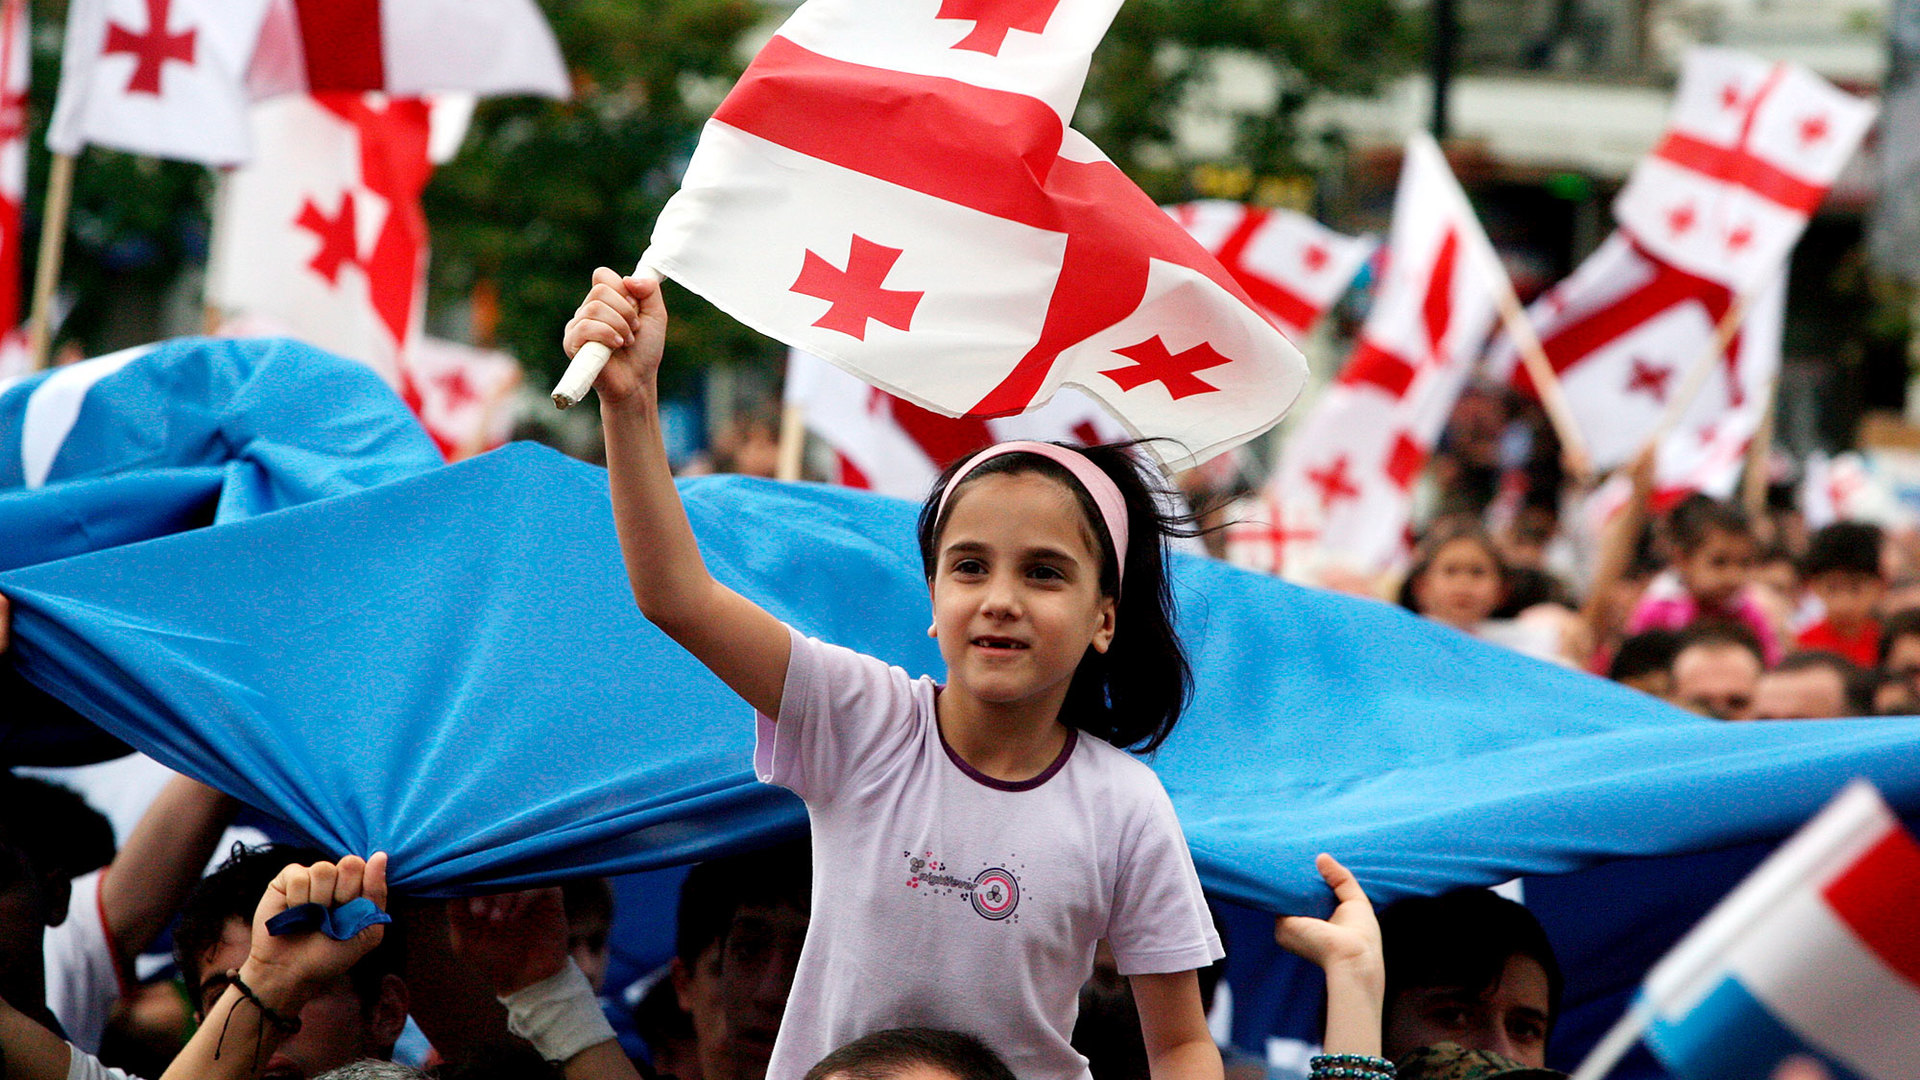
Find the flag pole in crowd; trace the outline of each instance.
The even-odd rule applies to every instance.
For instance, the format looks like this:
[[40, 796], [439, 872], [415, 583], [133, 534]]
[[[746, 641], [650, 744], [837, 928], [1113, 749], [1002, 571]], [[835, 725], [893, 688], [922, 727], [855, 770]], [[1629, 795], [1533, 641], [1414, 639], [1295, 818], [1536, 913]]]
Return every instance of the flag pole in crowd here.
[[1501, 324], [1518, 351], [1519, 357], [1533, 383], [1547, 417], [1576, 476], [1584, 478], [1592, 467], [1591, 456], [1562, 384], [1530, 319], [1518, 300], [1509, 278], [1503, 275], [1489, 275], [1494, 290]]
[[51, 160], [40, 235], [28, 336], [29, 370], [40, 370], [47, 365], [51, 335], [50, 331], [53, 300], [60, 273], [75, 170], [75, 154], [55, 152]]

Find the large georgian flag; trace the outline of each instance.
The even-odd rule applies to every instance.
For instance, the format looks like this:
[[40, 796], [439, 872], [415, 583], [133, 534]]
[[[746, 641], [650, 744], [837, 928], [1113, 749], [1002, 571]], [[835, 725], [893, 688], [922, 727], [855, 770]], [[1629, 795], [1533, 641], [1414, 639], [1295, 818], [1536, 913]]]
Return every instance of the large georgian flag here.
[[1199, 200], [1168, 207], [1166, 211], [1207, 249], [1291, 339], [1304, 338], [1344, 293], [1378, 244], [1371, 236], [1351, 237], [1332, 230], [1303, 214], [1282, 208], [1265, 208], [1224, 200]]
[[1725, 48], [1698, 48], [1688, 53], [1668, 131], [1650, 155], [1641, 161], [1613, 207], [1620, 226], [1660, 260], [1744, 294], [1764, 286], [1778, 270], [1874, 119], [1874, 105], [1842, 92], [1800, 65], [1767, 61]]
[[[1777, 274], [1752, 295], [1739, 329], [1720, 358], [1712, 358], [1718, 325], [1736, 303], [1729, 287], [1659, 260], [1622, 231], [1614, 233], [1572, 274], [1535, 302], [1529, 311], [1551, 365], [1558, 374], [1595, 466], [1605, 469], [1628, 461], [1657, 432], [1672, 399], [1697, 363], [1712, 365], [1700, 389], [1662, 443], [1656, 470], [1657, 486], [1671, 492], [1703, 490], [1719, 496], [1730, 494], [1749, 442], [1760, 426], [1780, 362], [1785, 293], [1783, 275]], [[1490, 354], [1490, 369], [1524, 387], [1530, 385], [1509, 341], [1502, 340]]]
[[1286, 540], [1281, 558], [1289, 575], [1331, 562], [1349, 571], [1372, 573], [1390, 568], [1404, 552], [1413, 487], [1496, 319], [1496, 292], [1506, 273], [1437, 145], [1425, 134], [1410, 138], [1397, 193], [1385, 271], [1357, 345], [1344, 370], [1284, 446], [1272, 493]]
[[458, 91], [486, 95], [530, 94], [565, 100], [570, 94], [570, 82], [558, 45], [535, 0], [272, 0], [248, 73], [249, 90], [256, 100], [286, 93], [379, 90], [399, 96]]
[[789, 356], [784, 393], [785, 403], [801, 407], [804, 426], [832, 447], [836, 458], [835, 482], [906, 499], [922, 500], [947, 464], [995, 442], [1013, 439], [1072, 442], [1087, 445], [1125, 440], [1128, 433], [1091, 399], [1073, 390], [1062, 391], [1040, 408], [1018, 415], [988, 419], [940, 416], [871, 386], [832, 364], [794, 349]]
[[706, 127], [682, 186], [661, 216], [642, 263], [675, 278], [752, 327], [856, 373], [869, 382], [943, 415], [995, 416], [1038, 406], [1064, 385], [1077, 385], [1106, 404], [1134, 434], [1169, 438], [1157, 451], [1171, 462], [1209, 457], [1277, 423], [1304, 381], [1304, 360], [1226, 271], [1091, 144], [1067, 126], [1095, 48], [1119, 0], [809, 0], [770, 40]]
[[29, 36], [31, 28], [28, 0], [3, 0], [0, 4], [0, 381], [27, 373], [30, 363], [21, 327], [22, 206], [25, 194], [27, 169], [26, 110], [31, 54]]

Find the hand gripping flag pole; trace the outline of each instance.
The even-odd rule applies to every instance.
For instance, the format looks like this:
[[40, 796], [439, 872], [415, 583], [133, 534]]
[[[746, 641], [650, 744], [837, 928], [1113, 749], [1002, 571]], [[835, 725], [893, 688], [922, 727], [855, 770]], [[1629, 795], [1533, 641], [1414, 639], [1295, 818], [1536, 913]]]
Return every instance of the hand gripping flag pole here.
[[[563, 410], [570, 408], [583, 400], [612, 354], [607, 346], [597, 342], [588, 342], [578, 350], [551, 395], [557, 408]], [[644, 257], [632, 276], [651, 280], [658, 285], [662, 278], [661, 271], [648, 266]]]

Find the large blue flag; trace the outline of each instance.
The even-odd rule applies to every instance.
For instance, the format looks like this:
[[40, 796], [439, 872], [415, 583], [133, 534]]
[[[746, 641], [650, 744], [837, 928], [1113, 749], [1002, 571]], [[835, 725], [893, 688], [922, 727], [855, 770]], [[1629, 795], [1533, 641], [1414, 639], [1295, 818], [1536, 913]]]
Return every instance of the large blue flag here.
[[[602, 470], [519, 445], [449, 468], [258, 517], [1, 574], [15, 605], [19, 663], [26, 677], [155, 757], [271, 811], [338, 851], [390, 850], [397, 888], [454, 893], [653, 867], [752, 844], [800, 825], [798, 803], [751, 778], [749, 709], [636, 613], [623, 577]], [[1311, 856], [1329, 850], [1356, 868], [1376, 899], [1584, 867], [1616, 856], [1701, 850], [1785, 835], [1853, 775], [1868, 776], [1908, 813], [1920, 808], [1920, 720], [1728, 725], [1689, 717], [1635, 692], [1506, 652], [1380, 604], [1317, 593], [1184, 556], [1175, 573], [1183, 634], [1194, 656], [1199, 694], [1179, 729], [1153, 761], [1173, 797], [1206, 884], [1220, 895], [1270, 912], [1326, 909]], [[915, 672], [938, 672], [908, 504], [841, 489], [716, 477], [682, 485], [689, 511], [715, 575], [806, 632], [882, 656]]]
[[[267, 512], [419, 473], [442, 463], [432, 444], [398, 396], [365, 366], [293, 341], [183, 339], [66, 366], [0, 387], [0, 570], [29, 565]], [[0, 762], [64, 763], [98, 759], [126, 751], [57, 705], [19, 686], [11, 670], [0, 670], [0, 694], [11, 706], [0, 722]]]

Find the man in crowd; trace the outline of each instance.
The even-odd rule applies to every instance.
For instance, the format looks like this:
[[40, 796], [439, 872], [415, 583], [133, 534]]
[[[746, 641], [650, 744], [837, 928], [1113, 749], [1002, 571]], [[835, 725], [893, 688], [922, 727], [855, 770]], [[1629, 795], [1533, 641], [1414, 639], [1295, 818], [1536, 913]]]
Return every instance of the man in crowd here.
[[793, 841], [772, 848], [704, 863], [694, 868], [681, 889], [671, 978], [681, 1006], [691, 1017], [703, 1080], [764, 1080], [809, 922], [810, 854], [804, 841]]
[[1014, 1075], [1001, 1058], [975, 1036], [956, 1032], [921, 1028], [900, 1028], [869, 1034], [832, 1052], [808, 1071], [804, 1080], [1014, 1080]]
[[1753, 718], [1763, 720], [1839, 718], [1870, 715], [1872, 711], [1866, 674], [1844, 656], [1821, 650], [1810, 650], [1792, 654], [1758, 680]]
[[1462, 888], [1434, 897], [1411, 897], [1387, 906], [1379, 915], [1386, 971], [1383, 1035], [1383, 1054], [1397, 1062], [1423, 1047], [1448, 1041], [1470, 1050], [1487, 1051], [1535, 1068], [1544, 1067], [1548, 1040], [1561, 998], [1562, 977], [1550, 945], [1538, 921], [1522, 906], [1484, 889]]
[[1719, 720], [1748, 720], [1754, 717], [1754, 701], [1764, 664], [1762, 648], [1751, 632], [1738, 624], [1706, 621], [1684, 631], [1672, 665], [1673, 701], [1681, 707]]

